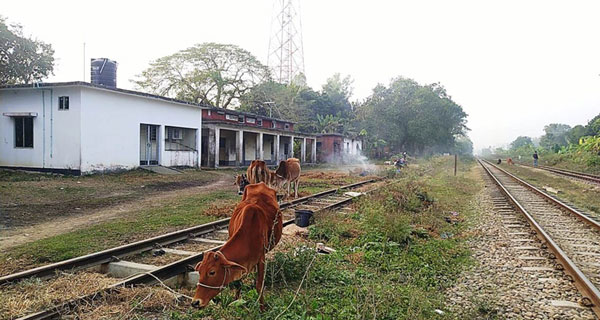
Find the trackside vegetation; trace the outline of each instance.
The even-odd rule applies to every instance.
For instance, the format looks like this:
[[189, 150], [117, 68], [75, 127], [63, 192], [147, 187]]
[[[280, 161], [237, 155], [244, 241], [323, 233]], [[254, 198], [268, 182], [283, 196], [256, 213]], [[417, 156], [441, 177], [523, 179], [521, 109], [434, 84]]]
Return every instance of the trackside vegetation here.
[[[471, 261], [465, 241], [468, 222], [477, 210], [473, 200], [482, 186], [476, 174], [474, 161], [461, 165], [457, 177], [452, 176], [450, 157], [440, 157], [411, 168], [397, 176], [384, 186], [357, 201], [350, 210], [339, 210], [318, 214], [306, 237], [295, 236], [296, 241], [281, 243], [277, 251], [267, 262], [266, 297], [267, 311], [260, 313], [252, 278], [244, 281], [241, 300], [234, 300], [233, 290], [225, 289], [216, 299], [215, 303], [202, 310], [173, 311], [169, 316], [174, 319], [408, 319], [455, 318], [452, 314], [444, 310], [444, 289], [452, 285], [459, 273], [470, 265]], [[314, 249], [317, 241], [337, 250], [330, 254], [317, 254]]]

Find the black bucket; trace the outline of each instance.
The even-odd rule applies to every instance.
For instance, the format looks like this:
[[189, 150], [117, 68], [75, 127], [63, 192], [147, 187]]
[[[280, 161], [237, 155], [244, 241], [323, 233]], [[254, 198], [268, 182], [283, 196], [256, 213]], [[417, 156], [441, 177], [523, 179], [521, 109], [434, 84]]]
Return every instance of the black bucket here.
[[309, 226], [310, 222], [310, 219], [313, 214], [313, 211], [309, 210], [305, 210], [299, 209], [295, 211], [295, 224], [300, 227], [305, 227]]

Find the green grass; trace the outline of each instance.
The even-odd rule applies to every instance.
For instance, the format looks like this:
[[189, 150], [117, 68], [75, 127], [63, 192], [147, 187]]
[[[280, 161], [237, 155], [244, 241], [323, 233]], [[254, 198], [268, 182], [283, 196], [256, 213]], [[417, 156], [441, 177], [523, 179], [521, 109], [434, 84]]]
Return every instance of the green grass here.
[[[0, 264], [5, 265], [9, 264], [8, 260], [15, 260], [26, 261], [27, 266], [59, 261], [82, 255], [151, 236], [171, 230], [200, 224], [212, 221], [218, 218], [203, 215], [204, 210], [213, 202], [237, 199], [238, 195], [229, 191], [219, 191], [206, 194], [188, 197], [180, 197], [166, 202], [164, 206], [133, 212], [117, 220], [101, 223], [79, 230], [43, 239], [10, 249], [0, 259]], [[21, 263], [20, 268], [26, 267]]]
[[[330, 212], [318, 214], [315, 218], [315, 224], [309, 227], [309, 239], [278, 253], [267, 263], [266, 298], [268, 309], [261, 313], [256, 302], [257, 294], [248, 280], [244, 284], [242, 300], [235, 302], [232, 291], [226, 290], [215, 299], [217, 303], [200, 311], [174, 312], [168, 316], [174, 319], [273, 319], [283, 313], [279, 319], [421, 319], [456, 318], [451, 313], [439, 315], [433, 310], [444, 309], [445, 297], [442, 291], [453, 284], [459, 273], [471, 264], [471, 260], [462, 233], [467, 222], [449, 223], [445, 219], [453, 211], [459, 212], [459, 216], [468, 219], [477, 212], [472, 200], [482, 185], [472, 170], [475, 164], [471, 161], [461, 165], [457, 178], [451, 175], [451, 163], [445, 159], [436, 158], [415, 165], [378, 191], [357, 202], [354, 213]], [[316, 255], [312, 249], [315, 242], [322, 242], [338, 251], [329, 255]], [[306, 274], [300, 292], [293, 303], [295, 291]]]

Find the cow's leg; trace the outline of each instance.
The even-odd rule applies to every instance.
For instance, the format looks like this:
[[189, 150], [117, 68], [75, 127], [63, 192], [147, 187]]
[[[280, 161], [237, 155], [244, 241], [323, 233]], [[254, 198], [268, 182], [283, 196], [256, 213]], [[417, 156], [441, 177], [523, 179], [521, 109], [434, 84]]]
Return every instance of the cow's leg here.
[[290, 189], [292, 181], [290, 180], [288, 180], [287, 191], [287, 195], [289, 198], [290, 194]]
[[258, 265], [257, 266], [257, 274], [256, 281], [255, 286], [256, 284], [256, 289], [259, 295], [260, 307], [261, 311], [265, 310], [264, 300], [264, 296], [262, 291], [263, 287], [265, 272], [265, 264], [264, 259], [266, 259], [267, 258], [263, 256], [259, 261]]
[[298, 192], [299, 184], [299, 180], [298, 178], [295, 182], [295, 198], [298, 198]]

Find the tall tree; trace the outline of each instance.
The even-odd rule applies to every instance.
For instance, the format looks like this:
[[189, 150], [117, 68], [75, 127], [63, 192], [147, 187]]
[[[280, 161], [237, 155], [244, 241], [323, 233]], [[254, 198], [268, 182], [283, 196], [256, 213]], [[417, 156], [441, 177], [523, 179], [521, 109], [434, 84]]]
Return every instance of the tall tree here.
[[413, 80], [400, 77], [392, 80], [388, 87], [380, 84], [374, 88], [372, 95], [368, 97], [364, 103], [357, 107], [357, 118], [367, 133], [367, 138], [370, 142], [384, 140], [394, 152], [407, 151], [420, 153], [449, 152], [453, 150], [456, 138], [464, 135], [468, 129], [465, 124], [467, 116], [462, 107], [453, 101], [440, 84], [434, 84], [423, 86]]
[[554, 150], [556, 153], [560, 147], [567, 146], [568, 144], [567, 136], [571, 128], [569, 125], [564, 124], [552, 123], [544, 127], [545, 134], [541, 137], [540, 141], [540, 145], [545, 148], [549, 150]]
[[202, 103], [222, 108], [238, 105], [241, 97], [257, 85], [269, 79], [269, 72], [267, 67], [260, 63], [256, 57], [246, 50], [234, 45], [211, 43], [202, 43], [151, 62], [150, 67], [142, 72], [134, 82], [141, 89], [154, 93], [196, 103]]
[[519, 136], [509, 145], [511, 145], [511, 149], [515, 150], [521, 147], [529, 145], [533, 145], [533, 142], [531, 138], [526, 136]]
[[0, 83], [5, 84], [17, 84], [22, 83], [26, 84], [41, 80], [53, 74], [54, 52], [51, 45], [38, 40], [28, 38], [23, 35], [22, 25], [14, 24], [9, 27], [6, 23], [6, 19], [0, 16]]

